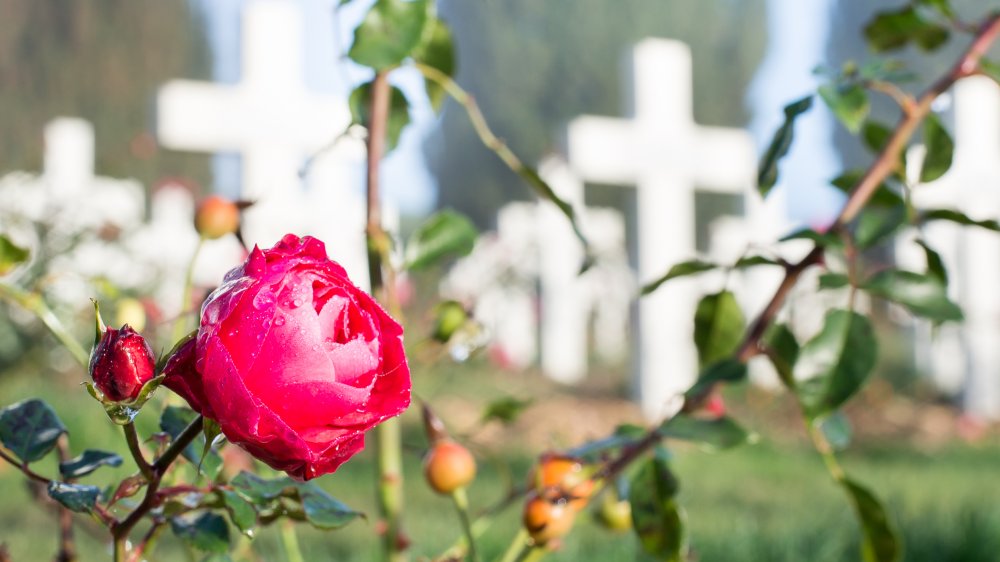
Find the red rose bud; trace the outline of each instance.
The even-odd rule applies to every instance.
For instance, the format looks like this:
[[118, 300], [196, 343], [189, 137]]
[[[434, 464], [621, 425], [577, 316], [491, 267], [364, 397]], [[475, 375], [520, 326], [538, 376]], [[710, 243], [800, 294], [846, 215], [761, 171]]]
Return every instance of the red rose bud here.
[[201, 201], [197, 208], [195, 218], [195, 226], [198, 233], [206, 239], [216, 239], [228, 234], [236, 232], [239, 227], [240, 218], [238, 205], [234, 202], [219, 196], [210, 196]]
[[143, 337], [126, 324], [120, 329], [107, 328], [93, 351], [90, 364], [90, 372], [96, 387], [108, 398], [115, 401], [131, 400], [137, 397], [143, 385], [154, 377], [155, 361], [152, 349]]

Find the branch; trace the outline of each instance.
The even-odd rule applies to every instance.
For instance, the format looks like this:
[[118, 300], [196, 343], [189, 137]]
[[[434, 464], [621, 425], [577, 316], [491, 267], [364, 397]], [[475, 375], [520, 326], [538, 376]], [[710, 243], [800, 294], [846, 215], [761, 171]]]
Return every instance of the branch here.
[[[400, 310], [396, 296], [394, 272], [389, 260], [391, 242], [382, 227], [379, 182], [379, 167], [384, 153], [386, 133], [390, 110], [390, 86], [388, 82], [388, 71], [377, 71], [372, 86], [369, 128], [367, 143], [367, 216], [368, 264], [372, 295], [381, 294], [381, 299], [391, 315], [399, 317]], [[398, 418], [385, 421], [376, 428], [377, 484], [379, 510], [386, 523], [386, 531], [383, 537], [383, 554], [386, 560], [393, 561], [405, 560], [404, 547], [401, 537], [403, 503], [404, 499], [401, 451], [401, 431]]]

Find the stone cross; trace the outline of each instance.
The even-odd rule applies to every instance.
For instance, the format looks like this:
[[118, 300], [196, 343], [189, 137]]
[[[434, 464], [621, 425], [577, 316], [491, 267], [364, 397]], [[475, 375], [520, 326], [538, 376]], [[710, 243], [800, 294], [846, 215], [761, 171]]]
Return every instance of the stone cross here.
[[[988, 419], [1000, 419], [1000, 294], [1000, 235], [978, 228], [933, 222], [925, 227], [925, 238], [931, 247], [939, 251], [948, 269], [950, 296], [960, 303], [967, 319], [960, 325], [948, 325], [932, 340], [927, 327], [919, 328], [916, 343], [918, 356], [928, 359], [934, 380], [945, 390], [961, 391], [964, 408], [969, 414]], [[920, 208], [955, 208], [978, 220], [1000, 218], [1000, 89], [994, 81], [985, 77], [971, 77], [962, 80], [954, 86], [954, 118], [955, 152], [952, 167], [945, 176], [930, 184], [916, 186], [913, 190], [913, 203]], [[922, 251], [911, 243], [901, 242], [897, 249], [898, 259], [903, 267], [919, 269], [924, 265]]]
[[[256, 0], [245, 7], [242, 35], [242, 75], [240, 83], [233, 86], [178, 80], [164, 84], [158, 95], [158, 137], [167, 148], [204, 152], [236, 151], [242, 154], [242, 197], [258, 202], [244, 213], [244, 233], [247, 243], [270, 246], [288, 232], [324, 236], [331, 256], [339, 261], [356, 263], [366, 250], [353, 241], [360, 239], [353, 223], [346, 227], [330, 217], [339, 207], [318, 208], [314, 202], [331, 198], [305, 193], [300, 171], [306, 158], [329, 146], [349, 126], [351, 119], [345, 98], [312, 95], [305, 86], [301, 13], [295, 3], [278, 0]], [[314, 181], [309, 190], [331, 190], [336, 192], [335, 201], [347, 201], [359, 198], [350, 166], [326, 166], [337, 172], [322, 174], [324, 186]], [[323, 158], [327, 160], [360, 160], [356, 142], [348, 141], [335, 144]], [[349, 274], [362, 285], [367, 277], [366, 268], [349, 267]], [[339, 243], [349, 238], [350, 244]]]
[[[666, 272], [671, 265], [692, 258], [695, 251], [694, 194], [701, 189], [748, 196], [755, 183], [756, 158], [752, 139], [741, 130], [698, 126], [693, 120], [691, 53], [681, 42], [649, 39], [638, 44], [631, 54], [632, 120], [590, 116], [578, 117], [568, 125], [568, 153], [570, 165], [584, 181], [634, 185], [637, 191], [638, 269], [639, 281], [647, 282]], [[636, 383], [645, 416], [657, 418], [668, 412], [668, 402], [686, 389], [698, 374], [698, 360], [692, 342], [694, 309], [699, 295], [697, 283], [688, 279], [677, 279], [639, 301], [638, 349], [635, 357]], [[752, 196], [746, 198], [747, 207], [755, 204]]]

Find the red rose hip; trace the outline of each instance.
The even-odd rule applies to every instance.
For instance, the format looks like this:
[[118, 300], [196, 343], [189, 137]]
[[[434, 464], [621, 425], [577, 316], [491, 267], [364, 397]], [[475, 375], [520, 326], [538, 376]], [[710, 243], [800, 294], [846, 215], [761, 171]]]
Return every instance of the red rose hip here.
[[155, 369], [155, 361], [151, 347], [141, 335], [126, 324], [120, 329], [107, 328], [92, 353], [90, 364], [90, 373], [96, 387], [108, 398], [115, 401], [122, 401], [135, 399], [146, 382], [153, 378]]

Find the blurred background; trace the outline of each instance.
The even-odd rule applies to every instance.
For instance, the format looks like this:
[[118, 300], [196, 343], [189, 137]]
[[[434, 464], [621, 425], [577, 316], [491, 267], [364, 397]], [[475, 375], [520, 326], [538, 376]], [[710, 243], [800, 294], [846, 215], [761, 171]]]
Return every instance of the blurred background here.
[[[165, 350], [174, 320], [185, 308], [180, 287], [198, 240], [191, 221], [196, 200], [211, 193], [258, 200], [250, 241], [270, 245], [277, 231], [317, 234], [358, 279], [363, 275], [363, 148], [350, 129], [349, 96], [371, 73], [346, 60], [353, 30], [371, 2], [321, 0], [0, 0], [0, 232], [32, 251], [32, 260], [0, 280], [40, 292], [82, 341], [89, 341], [91, 298], [98, 298], [110, 323], [131, 322]], [[464, 109], [450, 100], [435, 112], [416, 72], [402, 71], [392, 76], [409, 103], [409, 122], [384, 164], [387, 223], [404, 240], [433, 209], [452, 208], [468, 216], [483, 235], [470, 257], [402, 279], [415, 389], [483, 459], [483, 474], [472, 491], [474, 506], [497, 502], [511, 478], [520, 478], [535, 454], [607, 435], [618, 423], [642, 421], [645, 410], [632, 297], [643, 276], [636, 254], [648, 231], [638, 224], [637, 192], [624, 182], [576, 177], [603, 260], [581, 290], [583, 361], [547, 365], [544, 321], [545, 297], [545, 216], [528, 187], [479, 141]], [[694, 123], [739, 131], [760, 153], [782, 120], [782, 106], [812, 91], [846, 61], [871, 61], [860, 32], [875, 11], [900, 4], [889, 0], [510, 0], [482, 2], [439, 0], [438, 11], [454, 32], [458, 83], [472, 93], [495, 133], [528, 165], [571, 157], [568, 125], [582, 115], [630, 118], [635, 77], [628, 70], [633, 46], [646, 38], [674, 39], [691, 49], [691, 74], [660, 77], [668, 84], [690, 82]], [[881, 344], [877, 377], [844, 414], [844, 463], [886, 499], [906, 538], [906, 560], [995, 560], [1000, 547], [1000, 489], [989, 484], [999, 473], [1000, 370], [973, 374], [974, 359], [957, 327], [932, 328], [883, 303], [871, 302]], [[753, 384], [726, 390], [725, 401], [735, 417], [762, 434], [758, 445], [716, 455], [679, 447], [676, 462], [696, 553], [701, 560], [843, 560], [855, 557], [857, 536], [851, 514], [802, 433], [793, 402], [761, 371]], [[769, 241], [803, 226], [823, 227], [837, 214], [843, 196], [829, 180], [871, 160], [861, 144], [819, 104], [801, 120], [778, 186], [765, 201], [738, 189], [727, 195], [692, 185], [693, 244], [678, 251], [715, 257]], [[30, 314], [4, 301], [0, 313], [0, 406], [39, 394], [51, 402], [73, 431], [74, 447], [124, 445], [79, 384], [85, 376]], [[46, 560], [56, 548], [53, 518], [16, 470], [0, 463], [0, 539], [14, 560]], [[411, 519], [406, 523], [418, 555], [432, 555], [452, 543], [457, 530], [450, 507], [421, 486], [418, 460], [425, 445], [413, 413], [406, 415]], [[371, 524], [360, 523], [332, 535], [303, 531], [303, 548], [309, 560], [370, 560], [376, 555]], [[639, 557], [634, 538], [598, 530], [575, 533], [552, 560], [618, 560]], [[438, 347], [430, 338], [436, 303], [452, 298], [472, 311], [487, 337]], [[373, 511], [371, 458], [363, 456], [319, 482], [358, 510]], [[193, 273], [200, 297], [245, 257], [241, 244], [232, 236], [204, 246]], [[945, 69], [967, 41], [958, 36], [933, 56], [904, 49], [896, 58], [912, 65], [915, 92]], [[806, 334], [839, 294], [811, 302], [807, 294], [795, 315]], [[517, 522], [516, 508], [483, 543], [489, 557], [500, 553]], [[774, 278], [739, 277], [746, 316]], [[282, 560], [275, 536], [266, 531], [256, 539], [262, 560]], [[108, 547], [82, 532], [83, 559], [105, 559]], [[157, 559], [201, 559], [165, 538]], [[888, 100], [873, 98], [872, 117], [891, 124], [897, 112]], [[955, 0], [956, 11], [972, 19], [986, 8], [980, 0]], [[871, 259], [892, 263], [895, 247], [874, 247]], [[157, 430], [153, 415], [138, 420], [141, 435]], [[947, 97], [937, 108], [950, 127], [953, 109]], [[726, 234], [724, 217], [739, 217], [738, 235]], [[947, 344], [930, 354], [932, 331]]]

